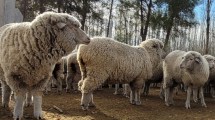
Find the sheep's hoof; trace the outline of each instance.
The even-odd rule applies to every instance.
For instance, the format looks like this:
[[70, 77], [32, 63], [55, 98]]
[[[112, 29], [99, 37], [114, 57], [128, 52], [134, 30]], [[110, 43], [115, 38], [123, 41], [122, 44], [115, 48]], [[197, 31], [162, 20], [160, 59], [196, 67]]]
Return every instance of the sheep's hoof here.
[[22, 117], [17, 116], [13, 117], [16, 119], [14, 120], [21, 120]]
[[66, 93], [70, 93], [70, 89], [66, 89]]
[[188, 104], [185, 105], [186, 109], [191, 109], [190, 105], [186, 105]]
[[119, 95], [119, 93], [117, 92], [112, 93], [115, 95]]
[[88, 106], [82, 105], [81, 106], [82, 110], [86, 111], [87, 109], [88, 111]]
[[165, 105], [169, 107], [171, 105], [169, 103], [165, 102]]
[[130, 96], [126, 94], [123, 94], [123, 96], [125, 96], [127, 98], [131, 97]]
[[63, 92], [58, 90], [57, 92], [59, 95], [63, 94], [61, 93]]
[[36, 112], [35, 111], [34, 116], [37, 120], [43, 119], [42, 114], [42, 112]]
[[5, 108], [9, 108], [9, 105], [5, 103], [3, 103], [2, 107]]
[[207, 105], [205, 103], [201, 105], [204, 107], [207, 108]]
[[133, 99], [130, 103], [133, 105], [136, 105], [136, 103]]
[[135, 104], [136, 105], [141, 105], [141, 102], [140, 101], [136, 101]]
[[89, 107], [95, 107], [95, 104], [93, 103], [89, 103]]

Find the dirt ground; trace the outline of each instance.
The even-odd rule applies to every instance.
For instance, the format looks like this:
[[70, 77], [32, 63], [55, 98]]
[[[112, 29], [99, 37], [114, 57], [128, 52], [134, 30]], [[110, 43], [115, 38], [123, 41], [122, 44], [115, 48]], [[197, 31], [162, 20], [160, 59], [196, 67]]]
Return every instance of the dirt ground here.
[[[67, 93], [63, 92], [62, 95], [57, 94], [54, 89], [49, 95], [44, 95], [43, 100], [43, 111], [45, 120], [93, 120], [91, 119], [99, 120], [110, 120], [119, 119], [142, 120], [186, 120], [184, 119], [193, 120], [215, 120], [215, 99], [208, 97], [204, 98], [206, 99], [207, 108], [203, 108], [200, 104], [191, 102], [191, 109], [187, 110], [184, 106], [186, 95], [187, 94], [183, 92], [179, 92], [179, 94], [174, 96], [175, 105], [170, 107], [165, 106], [164, 101], [159, 98], [159, 88], [152, 88], [148, 97], [141, 96], [142, 101], [142, 105], [136, 106], [129, 104], [129, 99], [124, 97], [121, 95], [113, 95], [114, 89], [106, 88], [100, 91], [96, 91], [94, 94], [94, 100], [97, 108], [91, 108], [87, 111], [83, 111], [80, 107], [80, 103], [81, 93]], [[1, 105], [0, 110], [0, 120], [12, 120], [12, 111], [14, 103], [15, 102], [11, 101], [9, 110], [5, 110]], [[33, 107], [24, 107], [24, 120], [34, 120], [33, 113]], [[64, 113], [61, 113], [53, 108], [53, 104], [54, 105], [62, 109]]]

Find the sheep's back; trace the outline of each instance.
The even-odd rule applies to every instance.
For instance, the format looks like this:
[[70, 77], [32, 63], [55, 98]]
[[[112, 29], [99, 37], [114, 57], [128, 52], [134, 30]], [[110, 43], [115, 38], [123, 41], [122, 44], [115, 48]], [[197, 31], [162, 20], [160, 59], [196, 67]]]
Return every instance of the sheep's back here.
[[144, 77], [147, 77], [147, 74], [151, 73], [151, 67], [150, 60], [149, 56], [147, 52], [144, 48], [136, 48], [113, 40], [107, 39], [97, 39], [97, 38], [91, 40], [90, 44], [80, 46], [79, 51], [79, 55], [82, 59], [84, 63], [87, 67], [86, 68], [92, 69], [92, 68], [97, 71], [104, 71], [109, 75], [109, 79], [112, 80], [118, 80], [122, 82], [125, 81], [131, 81], [135, 78], [141, 75], [143, 75], [142, 76], [144, 80]]

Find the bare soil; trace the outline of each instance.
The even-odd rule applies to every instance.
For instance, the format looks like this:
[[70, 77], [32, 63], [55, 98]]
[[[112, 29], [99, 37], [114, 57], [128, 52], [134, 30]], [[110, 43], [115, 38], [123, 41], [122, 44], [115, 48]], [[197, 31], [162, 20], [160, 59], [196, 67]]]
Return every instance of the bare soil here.
[[[191, 120], [215, 120], [215, 100], [209, 97], [205, 97], [208, 108], [204, 108], [198, 103], [191, 102], [191, 109], [187, 110], [184, 106], [185, 106], [186, 92], [179, 92], [179, 94], [174, 96], [175, 105], [169, 107], [165, 106], [164, 101], [159, 98], [159, 88], [152, 88], [150, 91], [149, 96], [145, 97], [143, 96], [141, 97], [142, 101], [142, 105], [136, 106], [129, 104], [129, 99], [124, 97], [121, 95], [113, 95], [114, 89], [106, 88], [100, 91], [96, 91], [94, 94], [94, 101], [96, 105], [96, 108], [91, 108], [87, 111], [83, 111], [80, 106], [80, 102], [81, 94], [79, 93], [67, 93], [63, 92], [60, 96], [54, 89], [49, 95], [44, 95], [43, 100], [43, 111], [45, 120], [90, 120], [94, 119], [99, 120], [109, 120], [120, 119], [143, 120], [186, 120], [184, 119]], [[14, 101], [10, 101], [10, 109], [4, 109], [1, 105], [0, 110], [0, 120], [12, 120], [12, 112]], [[29, 107], [24, 107], [24, 120], [34, 120], [33, 113], [33, 106]], [[53, 104], [63, 110], [63, 114], [53, 108]]]

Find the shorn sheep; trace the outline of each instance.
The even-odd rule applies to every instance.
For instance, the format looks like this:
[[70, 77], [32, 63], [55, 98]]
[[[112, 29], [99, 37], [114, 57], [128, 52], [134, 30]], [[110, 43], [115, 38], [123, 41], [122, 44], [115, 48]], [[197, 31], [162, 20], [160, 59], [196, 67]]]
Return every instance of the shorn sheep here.
[[141, 90], [145, 81], [151, 78], [153, 69], [156, 68], [161, 59], [163, 44], [160, 40], [154, 39], [147, 40], [143, 42], [138, 46], [134, 47], [123, 43], [118, 42], [110, 38], [105, 38], [95, 37], [97, 38], [92, 38], [90, 44], [86, 45], [80, 45], [77, 56], [82, 76], [82, 78], [79, 82], [79, 88], [82, 92], [81, 105], [83, 110], [88, 109], [88, 106], [94, 106], [93, 99], [93, 91], [97, 88], [103, 83], [107, 80], [109, 84], [124, 83], [129, 83], [131, 88], [131, 95], [130, 100], [131, 104], [137, 105], [141, 105], [140, 96]]
[[67, 92], [71, 91], [71, 86], [72, 86], [74, 91], [77, 91], [78, 89], [78, 83], [81, 79], [81, 74], [79, 66], [77, 59], [77, 50], [75, 50], [70, 54], [68, 55], [66, 60], [67, 62], [67, 73], [66, 82], [67, 86], [66, 88]]
[[190, 51], [186, 52], [185, 51], [175, 50], [167, 55], [163, 63], [164, 81], [163, 86], [165, 94], [165, 104], [168, 106], [172, 104], [174, 104], [173, 99], [173, 89], [176, 84], [182, 82], [187, 89], [187, 97], [186, 101], [185, 106], [187, 109], [191, 108], [190, 105], [190, 99], [192, 91], [193, 89], [193, 97], [195, 102], [197, 102], [197, 96], [195, 91], [200, 91], [199, 94], [201, 101], [202, 106], [206, 107], [206, 104], [204, 98], [203, 91], [203, 87], [206, 82], [207, 82], [209, 75], [209, 65], [206, 59], [199, 53], [194, 51]]
[[74, 49], [77, 44], [87, 44], [90, 42], [90, 38], [80, 29], [80, 23], [77, 19], [70, 15], [65, 13], [60, 13], [46, 12], [40, 15], [39, 15], [31, 22], [16, 23], [8, 26], [3, 30], [0, 36], [0, 74], [2, 82], [3, 89], [2, 102], [4, 107], [8, 107], [9, 99], [12, 90], [15, 94], [15, 105], [13, 114], [15, 119], [21, 119], [23, 116], [23, 107], [25, 99], [26, 93], [29, 92], [32, 94], [33, 98], [34, 112], [34, 116], [38, 119], [42, 118], [42, 92], [47, 83], [50, 79], [53, 70], [55, 65], [60, 58], [64, 56], [69, 54]]

